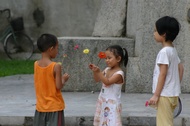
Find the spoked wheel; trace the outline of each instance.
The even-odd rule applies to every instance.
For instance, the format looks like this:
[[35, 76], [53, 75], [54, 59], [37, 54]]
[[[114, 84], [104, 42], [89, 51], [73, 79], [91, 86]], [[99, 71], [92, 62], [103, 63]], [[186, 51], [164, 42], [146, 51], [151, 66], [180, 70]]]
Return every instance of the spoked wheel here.
[[14, 34], [10, 33], [6, 38], [4, 44], [4, 48], [6, 53], [9, 58], [15, 60], [15, 59], [18, 60], [26, 60], [30, 59], [30, 58], [32, 55], [34, 50], [34, 46], [32, 40], [25, 34], [21, 32], [15, 32]]

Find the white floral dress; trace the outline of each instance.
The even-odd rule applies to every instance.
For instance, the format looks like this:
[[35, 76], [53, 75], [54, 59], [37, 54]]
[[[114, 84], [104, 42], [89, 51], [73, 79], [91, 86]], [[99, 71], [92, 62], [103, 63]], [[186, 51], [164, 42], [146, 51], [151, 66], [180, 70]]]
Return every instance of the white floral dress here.
[[[113, 84], [109, 86], [102, 84], [102, 88], [97, 101], [96, 107], [96, 111], [95, 113], [93, 125], [96, 126], [122, 126], [121, 115], [121, 108], [122, 110], [121, 103], [121, 90], [123, 83], [121, 84]], [[124, 83], [124, 72], [120, 70], [120, 71], [115, 72], [112, 76], [116, 74], [120, 74], [122, 77]], [[106, 68], [105, 70], [105, 74], [106, 72], [109, 68]]]

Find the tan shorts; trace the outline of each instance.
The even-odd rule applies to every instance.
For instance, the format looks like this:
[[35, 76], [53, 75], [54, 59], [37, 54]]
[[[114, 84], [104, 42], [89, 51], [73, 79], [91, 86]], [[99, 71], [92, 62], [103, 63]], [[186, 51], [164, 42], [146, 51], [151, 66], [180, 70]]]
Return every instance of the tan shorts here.
[[173, 114], [174, 110], [178, 103], [178, 97], [166, 97], [160, 96], [159, 100], [157, 105], [158, 105], [157, 109], [156, 122], [156, 126], [173, 126]]

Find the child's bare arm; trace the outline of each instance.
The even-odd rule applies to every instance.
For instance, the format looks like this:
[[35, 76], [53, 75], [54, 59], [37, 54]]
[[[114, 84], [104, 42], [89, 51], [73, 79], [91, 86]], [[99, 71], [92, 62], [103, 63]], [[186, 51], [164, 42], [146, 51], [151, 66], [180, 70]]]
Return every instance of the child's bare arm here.
[[89, 67], [93, 72], [93, 77], [96, 82], [99, 82], [100, 80], [98, 76], [94, 70], [96, 69], [94, 67], [96, 66], [94, 64], [90, 64]]
[[62, 83], [63, 85], [68, 81], [69, 77], [70, 77], [68, 73], [64, 73], [62, 77]]
[[179, 73], [180, 83], [182, 81], [184, 70], [183, 64], [181, 63], [178, 64]]
[[168, 65], [160, 64], [159, 66], [160, 70], [160, 74], [159, 74], [157, 87], [155, 92], [154, 95], [159, 96], [160, 96], [162, 90], [164, 85], [167, 73], [168, 67]]
[[149, 104], [156, 104], [160, 95], [162, 90], [165, 83], [165, 81], [168, 69], [168, 65], [162, 64], [159, 65], [160, 71], [160, 73], [158, 78], [158, 82], [155, 93], [154, 94], [150, 100], [149, 99]]
[[93, 76], [95, 81], [98, 82], [100, 82], [100, 80], [97, 74], [95, 73], [97, 72], [93, 72]]
[[64, 74], [62, 77], [61, 65], [60, 64], [56, 64], [54, 70], [55, 73], [56, 87], [58, 90], [62, 89], [62, 88], [67, 80], [68, 80], [69, 76], [68, 74]]
[[97, 81], [101, 81], [106, 85], [108, 86], [109, 85], [119, 82], [120, 83], [121, 82], [122, 84], [123, 81], [122, 76], [117, 74], [118, 75], [111, 76], [113, 77], [108, 78], [104, 76], [103, 72], [100, 71], [99, 67], [93, 64], [92, 66], [89, 66], [92, 71], [93, 71], [94, 79]]

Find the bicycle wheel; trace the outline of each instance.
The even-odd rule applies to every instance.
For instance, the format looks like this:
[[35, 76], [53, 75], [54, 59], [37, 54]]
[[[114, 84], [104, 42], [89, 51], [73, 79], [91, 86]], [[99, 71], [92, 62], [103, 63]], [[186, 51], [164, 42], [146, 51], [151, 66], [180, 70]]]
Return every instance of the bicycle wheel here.
[[27, 60], [31, 58], [29, 57], [31, 57], [33, 53], [34, 47], [32, 40], [25, 34], [21, 32], [17, 32], [13, 33], [15, 34], [11, 33], [5, 38], [4, 42], [4, 46], [5, 52], [9, 58], [15, 60], [15, 59], [18, 60]]

